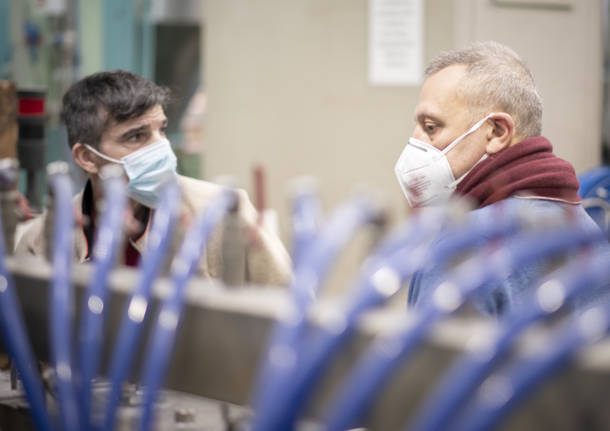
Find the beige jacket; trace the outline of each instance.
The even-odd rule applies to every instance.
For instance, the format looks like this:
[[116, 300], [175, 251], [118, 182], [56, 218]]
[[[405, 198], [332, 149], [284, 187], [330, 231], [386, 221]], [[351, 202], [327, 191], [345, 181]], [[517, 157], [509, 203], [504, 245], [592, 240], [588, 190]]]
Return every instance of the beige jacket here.
[[[279, 238], [257, 224], [257, 212], [244, 190], [239, 190], [239, 219], [244, 227], [245, 273], [242, 278], [247, 282], [264, 285], [284, 285], [289, 282], [291, 275], [291, 265], [289, 257]], [[208, 206], [221, 189], [219, 185], [182, 176], [178, 176], [178, 182], [182, 191], [181, 220], [192, 220]], [[15, 252], [16, 255], [29, 255], [44, 256], [46, 247], [44, 229], [46, 212], [30, 223], [18, 241]], [[218, 227], [211, 238], [199, 264], [199, 275], [220, 278], [222, 271], [222, 228]], [[79, 262], [85, 262], [88, 258], [88, 244], [83, 229], [76, 227], [74, 237], [74, 257]], [[137, 241], [131, 241], [132, 245], [141, 253], [144, 251], [147, 241], [149, 227]], [[81, 191], [73, 200], [75, 208], [82, 210], [83, 191]], [[185, 229], [182, 223], [178, 223], [178, 233], [183, 233]]]

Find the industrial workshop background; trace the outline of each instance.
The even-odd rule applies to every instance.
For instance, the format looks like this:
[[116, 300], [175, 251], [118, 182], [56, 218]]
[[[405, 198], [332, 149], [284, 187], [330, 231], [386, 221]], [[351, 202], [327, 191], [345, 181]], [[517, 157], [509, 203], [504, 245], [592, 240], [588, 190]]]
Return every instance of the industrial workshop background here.
[[[356, 184], [367, 182], [374, 190], [382, 190], [398, 216], [404, 214], [406, 204], [390, 170], [413, 129], [412, 115], [419, 89], [418, 85], [370, 85], [368, 77], [368, 0], [256, 0], [84, 0], [0, 0], [0, 77], [14, 79], [20, 87], [41, 86], [48, 88], [48, 160], [70, 159], [57, 118], [61, 93], [77, 78], [102, 69], [123, 68], [140, 73], [178, 91], [176, 104], [170, 113], [171, 141], [184, 153], [183, 162], [186, 172], [206, 178], [228, 173], [236, 175], [241, 186], [251, 188], [252, 166], [262, 164], [267, 170], [268, 205], [280, 212], [280, 220], [286, 220], [286, 184], [297, 175], [306, 174], [317, 178], [325, 204], [334, 205]], [[422, 19], [423, 65], [437, 53], [476, 40], [493, 39], [511, 46], [524, 58], [536, 78], [545, 105], [543, 131], [554, 144], [558, 155], [572, 162], [578, 174], [600, 164], [602, 129], [602, 102], [604, 79], [604, 25], [608, 18], [603, 0], [425, 0]], [[204, 138], [193, 143], [184, 138], [184, 112], [198, 90], [203, 94], [194, 108], [195, 126]]]
[[[304, 173], [316, 178], [324, 204], [331, 208], [356, 187], [364, 184], [382, 195], [396, 220], [405, 214], [408, 208], [391, 170], [414, 126], [412, 115], [419, 91], [418, 84], [372, 85], [369, 79], [369, 0], [259, 0], [255, 1], [233, 0], [0, 0], [0, 78], [11, 78], [21, 87], [44, 87], [47, 91], [47, 161], [71, 159], [58, 118], [61, 93], [77, 78], [102, 69], [125, 68], [173, 88], [175, 102], [168, 111], [170, 139], [177, 152], [183, 174], [208, 179], [231, 173], [241, 187], [253, 192], [252, 170], [257, 164], [265, 167], [266, 205], [279, 213], [281, 239], [287, 241], [287, 183]], [[420, 28], [414, 33], [421, 46], [421, 67], [437, 53], [477, 40], [493, 39], [512, 47], [530, 65], [544, 102], [543, 134], [552, 141], [557, 155], [570, 161], [579, 174], [602, 163], [601, 141], [609, 143], [610, 117], [603, 98], [607, 57], [607, 1], [596, 0], [424, 0]], [[356, 249], [343, 258], [341, 264], [351, 269], [362, 255]], [[333, 285], [344, 282], [338, 270]]]
[[[376, 19], [371, 0], [0, 0], [0, 79], [14, 82], [19, 90], [43, 95], [45, 133], [40, 152], [23, 157], [43, 157], [45, 164], [62, 160], [72, 165], [70, 175], [77, 191], [86, 180], [74, 164], [59, 115], [62, 95], [74, 81], [99, 70], [127, 69], [171, 88], [173, 102], [166, 111], [169, 121], [168, 136], [178, 157], [178, 172], [208, 181], [228, 174], [254, 198], [258, 195], [254, 180], [256, 174], [264, 173], [264, 205], [275, 212], [279, 236], [287, 246], [291, 241], [289, 186], [296, 177], [313, 177], [324, 209], [335, 208], [355, 191], [367, 190], [386, 205], [393, 225], [403, 220], [409, 209], [392, 170], [414, 127], [413, 114], [423, 77], [420, 70], [407, 83], [375, 77], [373, 26]], [[579, 175], [610, 161], [610, 0], [424, 0], [405, 3], [421, 4], [409, 30], [411, 57], [421, 70], [437, 53], [477, 41], [492, 39], [514, 48], [531, 68], [544, 103], [543, 133], [553, 143], [555, 154], [571, 162]], [[212, 291], [209, 298], [188, 307], [205, 309], [201, 335], [192, 319], [185, 322], [184, 333], [210, 337], [218, 345], [224, 344], [215, 330], [223, 324], [237, 332], [250, 323], [255, 334], [250, 340], [243, 334], [244, 351], [261, 353], [270, 327], [277, 298], [235, 300]], [[244, 401], [245, 381], [254, 379], [254, 370], [243, 371], [226, 387], [214, 380], [216, 368], [224, 378], [232, 363], [198, 350], [206, 369], [183, 359], [192, 353], [182, 340], [175, 349], [185, 375], [170, 371], [169, 387], [205, 397], [215, 391], [231, 401]], [[353, 242], [330, 275], [329, 288], [337, 293], [349, 284], [371, 245], [370, 231]], [[41, 164], [36, 176], [25, 169], [27, 162], [21, 161], [19, 186], [35, 210], [42, 210], [49, 183]], [[242, 307], [260, 307], [266, 320], [239, 321], [231, 314]], [[594, 388], [598, 371], [607, 382], [607, 369], [591, 360], [593, 367], [579, 375]], [[466, 327], [444, 333], [444, 343], [460, 349]], [[18, 267], [15, 275], [29, 280], [27, 293], [35, 296], [36, 273]], [[449, 355], [440, 360], [427, 350], [416, 370], [448, 360]], [[86, 274], [76, 271], [75, 285], [86, 286]], [[363, 345], [373, 331], [359, 333], [358, 342]], [[122, 283], [116, 283], [121, 301], [126, 301]], [[209, 304], [226, 306], [222, 311], [206, 309]], [[192, 382], [213, 381], [202, 390]], [[404, 308], [406, 292], [395, 301]], [[122, 308], [115, 304], [111, 312], [118, 316]], [[384, 322], [371, 325], [383, 333]], [[606, 393], [604, 388], [595, 387], [595, 393]], [[356, 352], [345, 353], [353, 362]]]

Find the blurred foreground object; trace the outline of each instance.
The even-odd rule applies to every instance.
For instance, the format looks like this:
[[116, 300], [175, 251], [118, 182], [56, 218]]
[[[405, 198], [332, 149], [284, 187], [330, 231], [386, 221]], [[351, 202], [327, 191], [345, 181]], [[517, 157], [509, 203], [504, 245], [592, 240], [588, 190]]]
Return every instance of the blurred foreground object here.
[[0, 81], [0, 158], [15, 158], [17, 154], [16, 146], [17, 142], [19, 129], [17, 119], [17, 115], [18, 101], [16, 87], [11, 81]]

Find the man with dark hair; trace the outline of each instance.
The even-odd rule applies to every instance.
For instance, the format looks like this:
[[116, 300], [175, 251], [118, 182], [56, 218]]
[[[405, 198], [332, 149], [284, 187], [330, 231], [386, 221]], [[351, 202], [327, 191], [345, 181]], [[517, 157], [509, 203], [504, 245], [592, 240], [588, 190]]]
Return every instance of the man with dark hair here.
[[[169, 91], [144, 78], [129, 72], [118, 70], [93, 74], [75, 83], [63, 97], [62, 118], [66, 125], [69, 143], [74, 160], [89, 176], [83, 191], [74, 198], [75, 206], [84, 217], [82, 233], [75, 235], [75, 258], [82, 262], [89, 260], [94, 236], [96, 215], [103, 192], [100, 174], [104, 165], [115, 163], [123, 166], [127, 177], [131, 211], [139, 228], [130, 233], [125, 244], [124, 263], [135, 267], [146, 244], [148, 227], [153, 216], [161, 186], [168, 177], [175, 177], [182, 191], [181, 215], [183, 220], [191, 220], [211, 202], [221, 189], [218, 185], [178, 175], [176, 171], [176, 158], [165, 135], [167, 124], [164, 108], [169, 98]], [[239, 215], [248, 232], [247, 239], [256, 239], [246, 244], [245, 274], [241, 278], [246, 281], [261, 284], [283, 285], [287, 283], [291, 274], [289, 258], [279, 239], [258, 224], [256, 211], [244, 191], [239, 190]], [[16, 254], [43, 255], [45, 248], [43, 231], [45, 213], [28, 227], [17, 246]], [[199, 267], [200, 275], [220, 278], [222, 269], [221, 234], [220, 230], [213, 236]]]
[[[529, 69], [513, 50], [496, 42], [477, 42], [465, 48], [442, 53], [430, 62], [415, 111], [415, 128], [395, 167], [399, 183], [410, 205], [416, 207], [442, 204], [452, 197], [458, 196], [469, 200], [475, 208], [470, 215], [473, 221], [495, 219], [507, 205], [529, 216], [534, 227], [561, 222], [586, 229], [599, 229], [582, 207], [578, 191], [579, 185], [573, 166], [553, 154], [551, 143], [542, 136], [542, 102]], [[492, 314], [502, 314], [522, 306], [529, 298], [526, 291], [540, 274], [551, 268], [553, 262], [537, 262], [520, 269], [489, 290], [490, 294], [482, 298], [482, 308]], [[445, 271], [430, 261], [428, 266], [413, 278], [409, 292], [409, 305], [419, 307], [432, 299], [436, 287], [444, 280]], [[604, 286], [591, 290], [591, 298], [579, 298], [578, 305], [583, 304], [609, 290]], [[610, 255], [608, 245], [597, 247], [598, 252]]]

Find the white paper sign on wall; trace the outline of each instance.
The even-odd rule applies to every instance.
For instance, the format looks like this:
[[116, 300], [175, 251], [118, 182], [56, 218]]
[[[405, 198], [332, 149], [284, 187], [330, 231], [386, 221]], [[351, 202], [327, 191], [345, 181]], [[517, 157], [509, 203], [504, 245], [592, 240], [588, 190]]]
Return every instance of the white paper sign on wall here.
[[395, 85], [402, 86], [417, 85], [421, 82], [423, 62], [423, 0], [369, 0], [369, 50], [368, 73], [370, 85]]

